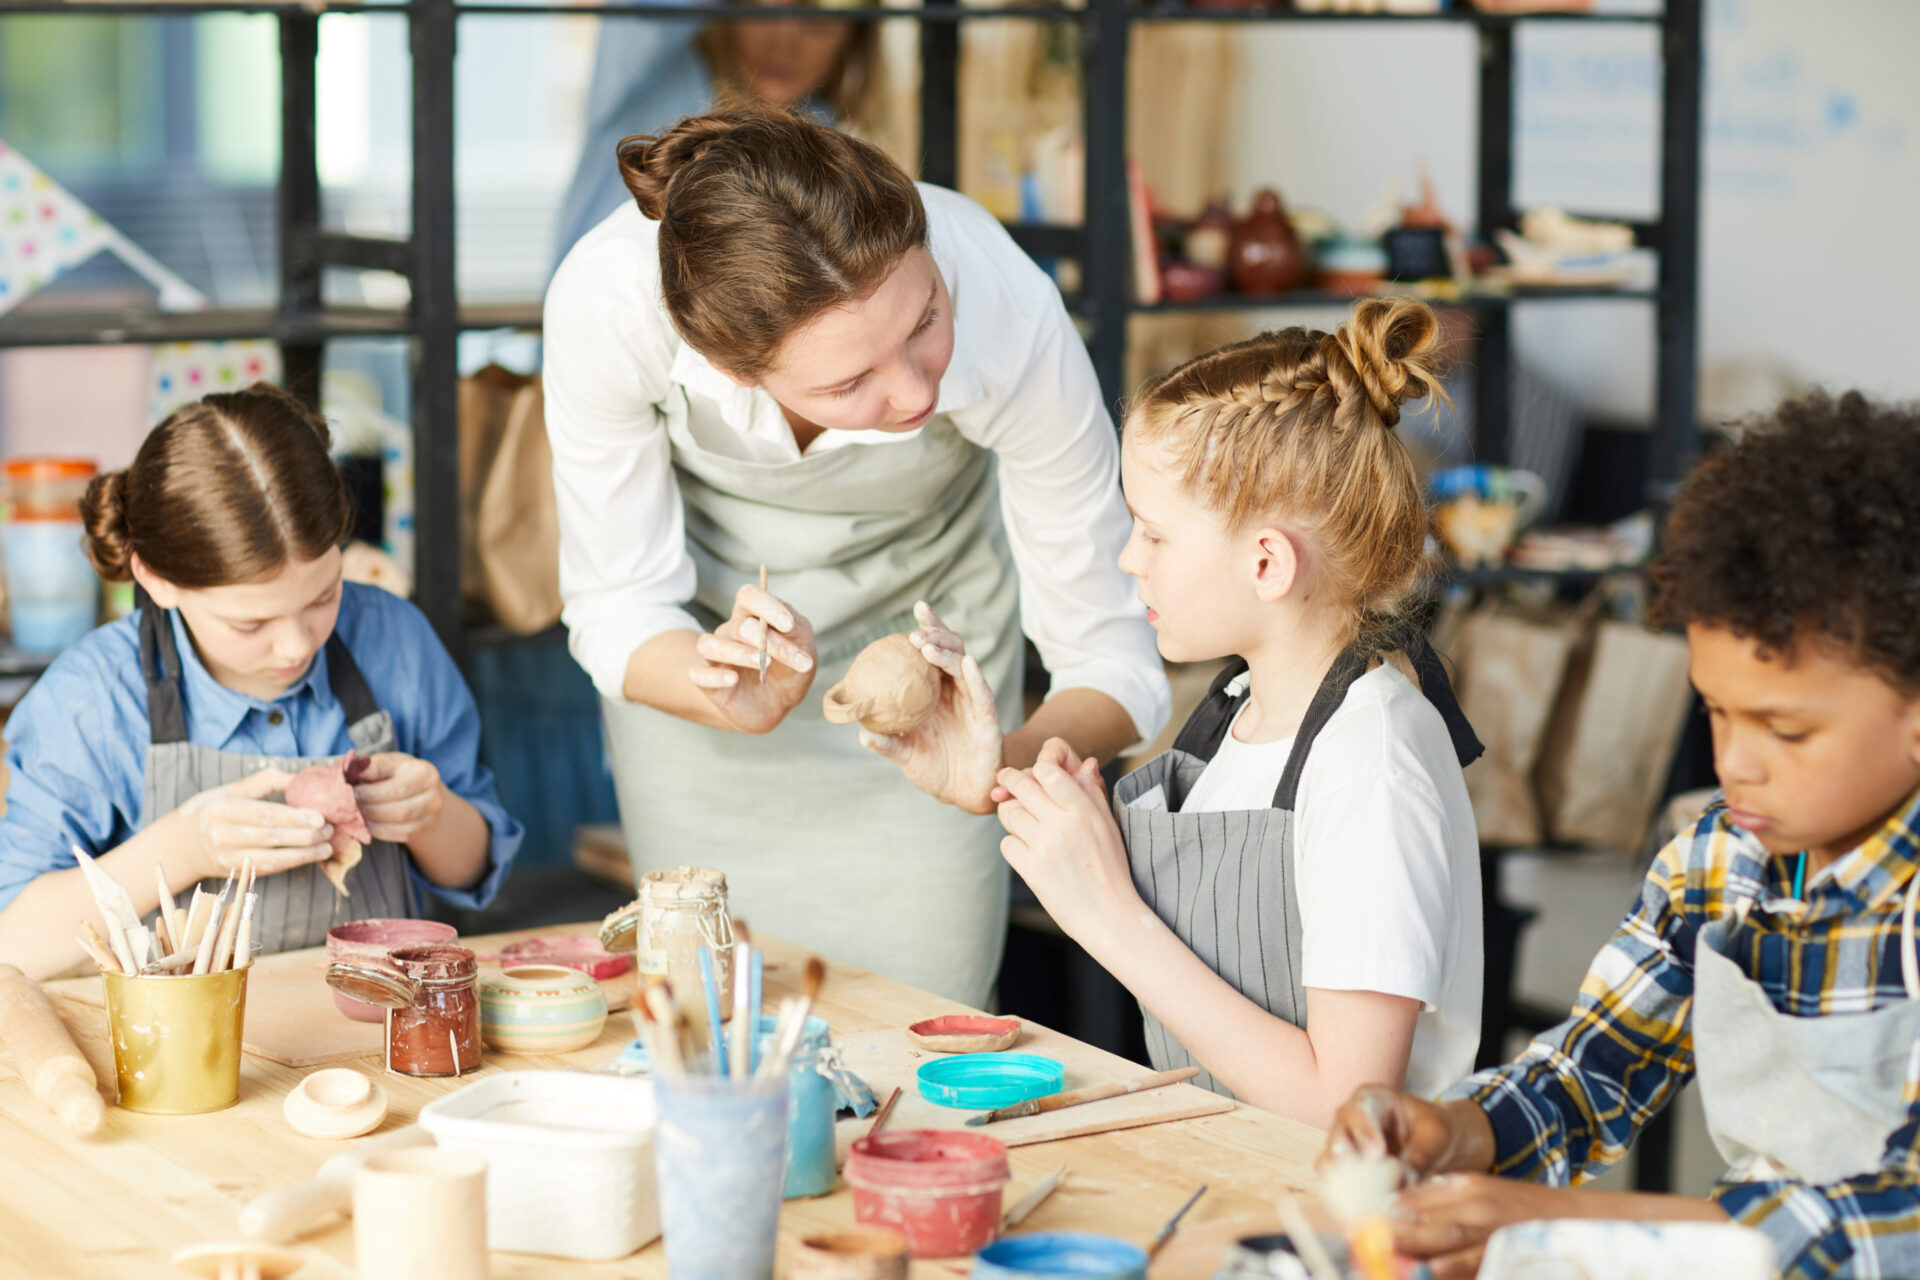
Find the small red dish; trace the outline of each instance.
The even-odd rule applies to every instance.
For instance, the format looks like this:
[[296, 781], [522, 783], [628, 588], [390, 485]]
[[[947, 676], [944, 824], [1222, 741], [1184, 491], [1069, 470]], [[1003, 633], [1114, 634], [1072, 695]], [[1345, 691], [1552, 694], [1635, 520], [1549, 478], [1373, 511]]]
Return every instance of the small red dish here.
[[942, 1053], [1000, 1052], [1011, 1048], [1021, 1037], [1022, 1025], [1018, 1019], [963, 1015], [949, 1015], [913, 1023], [907, 1030], [909, 1040], [923, 1048]]

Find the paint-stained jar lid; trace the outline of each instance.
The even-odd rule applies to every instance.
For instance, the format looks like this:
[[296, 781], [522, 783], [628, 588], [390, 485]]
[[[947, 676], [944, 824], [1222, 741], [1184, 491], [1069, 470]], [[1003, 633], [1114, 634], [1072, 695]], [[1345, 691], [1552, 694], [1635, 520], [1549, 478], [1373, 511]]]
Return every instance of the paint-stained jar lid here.
[[389, 1008], [404, 1008], [414, 1003], [417, 987], [412, 980], [387, 968], [348, 962], [338, 962], [330, 965], [326, 971], [326, 980], [332, 988], [352, 998], [377, 1006]]

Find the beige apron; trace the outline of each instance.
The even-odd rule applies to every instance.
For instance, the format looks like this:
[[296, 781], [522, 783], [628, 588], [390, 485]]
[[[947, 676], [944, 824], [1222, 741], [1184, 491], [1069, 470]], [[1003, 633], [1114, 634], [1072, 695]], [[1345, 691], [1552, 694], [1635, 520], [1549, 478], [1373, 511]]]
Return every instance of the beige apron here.
[[872, 639], [913, 628], [912, 606], [925, 599], [963, 639], [996, 693], [1002, 730], [1019, 723], [1021, 654], [1017, 582], [1000, 516], [992, 456], [938, 415], [911, 437], [883, 443], [850, 445], [775, 464], [742, 461], [702, 446], [726, 430], [716, 405], [675, 388], [664, 411], [698, 585], [689, 610], [709, 630], [729, 615], [736, 590], [768, 566], [769, 590], [812, 621], [819, 667], [808, 697], [771, 733], [758, 736], [707, 728], [633, 703], [603, 702], [623, 827], [637, 874], [685, 863], [715, 867], [727, 873], [732, 911], [757, 930], [973, 1006], [986, 1002], [998, 971], [1006, 924], [1007, 877], [996, 818], [965, 813], [919, 792], [894, 764], [863, 749], [856, 728], [825, 723], [820, 700]]

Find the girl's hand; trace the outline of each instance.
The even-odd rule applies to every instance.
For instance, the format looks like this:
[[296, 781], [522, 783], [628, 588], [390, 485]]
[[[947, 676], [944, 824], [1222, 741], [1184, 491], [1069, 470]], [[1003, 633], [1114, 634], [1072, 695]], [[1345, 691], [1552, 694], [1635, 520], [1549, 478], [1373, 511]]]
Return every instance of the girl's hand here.
[[[689, 679], [737, 731], [759, 735], [770, 732], [805, 698], [813, 682], [816, 660], [814, 631], [809, 621], [782, 601], [751, 583], [738, 589], [731, 617], [712, 633], [699, 636], [695, 647], [706, 664], [689, 670]], [[769, 664], [763, 682], [759, 673], [759, 646], [763, 635], [767, 635]]]
[[1394, 1210], [1394, 1248], [1402, 1254], [1427, 1261], [1435, 1280], [1471, 1280], [1477, 1273], [1489, 1236], [1501, 1227], [1523, 1221], [1588, 1216], [1581, 1198], [1591, 1198], [1592, 1193], [1500, 1178], [1487, 1174], [1454, 1173], [1427, 1181], [1399, 1193]]
[[1382, 1086], [1362, 1086], [1335, 1114], [1324, 1149], [1316, 1163], [1323, 1167], [1330, 1159], [1352, 1153], [1373, 1157], [1396, 1156], [1416, 1179], [1459, 1171], [1485, 1172], [1492, 1164], [1491, 1129], [1482, 1110], [1470, 1103], [1436, 1104], [1407, 1093]]
[[899, 765], [910, 781], [931, 796], [971, 813], [984, 814], [994, 811], [990, 793], [1003, 760], [1003, 742], [993, 692], [959, 636], [947, 628], [930, 606], [921, 601], [914, 609], [920, 627], [909, 637], [926, 659], [950, 678], [942, 681], [941, 699], [932, 714], [916, 728], [902, 735], [879, 734], [863, 728], [860, 733], [861, 745]]
[[399, 752], [385, 752], [372, 755], [362, 781], [354, 787], [355, 798], [375, 840], [405, 843], [436, 822], [444, 810], [448, 793], [434, 764]]
[[1075, 756], [1067, 744], [1056, 739], [1046, 742], [1032, 770], [1003, 769], [996, 780], [1008, 798], [998, 805], [998, 815], [1008, 834], [1001, 844], [1002, 854], [1064, 931], [1083, 944], [1101, 928], [1146, 910], [1132, 879], [1124, 843], [1107, 802], [1096, 759], [1081, 760], [1070, 773], [1063, 765]]
[[272, 875], [328, 857], [332, 828], [318, 812], [269, 801], [265, 797], [283, 792], [292, 779], [284, 770], [266, 768], [234, 783], [202, 791], [175, 809], [195, 881], [224, 877], [239, 870], [250, 858], [258, 875]]

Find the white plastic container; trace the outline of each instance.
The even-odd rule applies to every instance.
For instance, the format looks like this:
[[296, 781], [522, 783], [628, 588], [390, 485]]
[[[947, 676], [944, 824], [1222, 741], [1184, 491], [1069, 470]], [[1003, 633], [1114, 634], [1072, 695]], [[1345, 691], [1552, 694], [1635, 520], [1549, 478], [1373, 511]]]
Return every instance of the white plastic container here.
[[559, 1071], [523, 1070], [486, 1078], [425, 1106], [418, 1120], [441, 1147], [474, 1153], [486, 1159], [488, 1244], [491, 1249], [587, 1260], [624, 1258], [661, 1235], [653, 1148], [655, 1113], [651, 1079]]
[[1779, 1272], [1771, 1239], [1754, 1229], [1732, 1223], [1589, 1220], [1550, 1220], [1518, 1223], [1500, 1229], [1490, 1237], [1479, 1272], [1480, 1280], [1644, 1280], [1648, 1278], [1684, 1277], [1688, 1280], [1770, 1280]]

